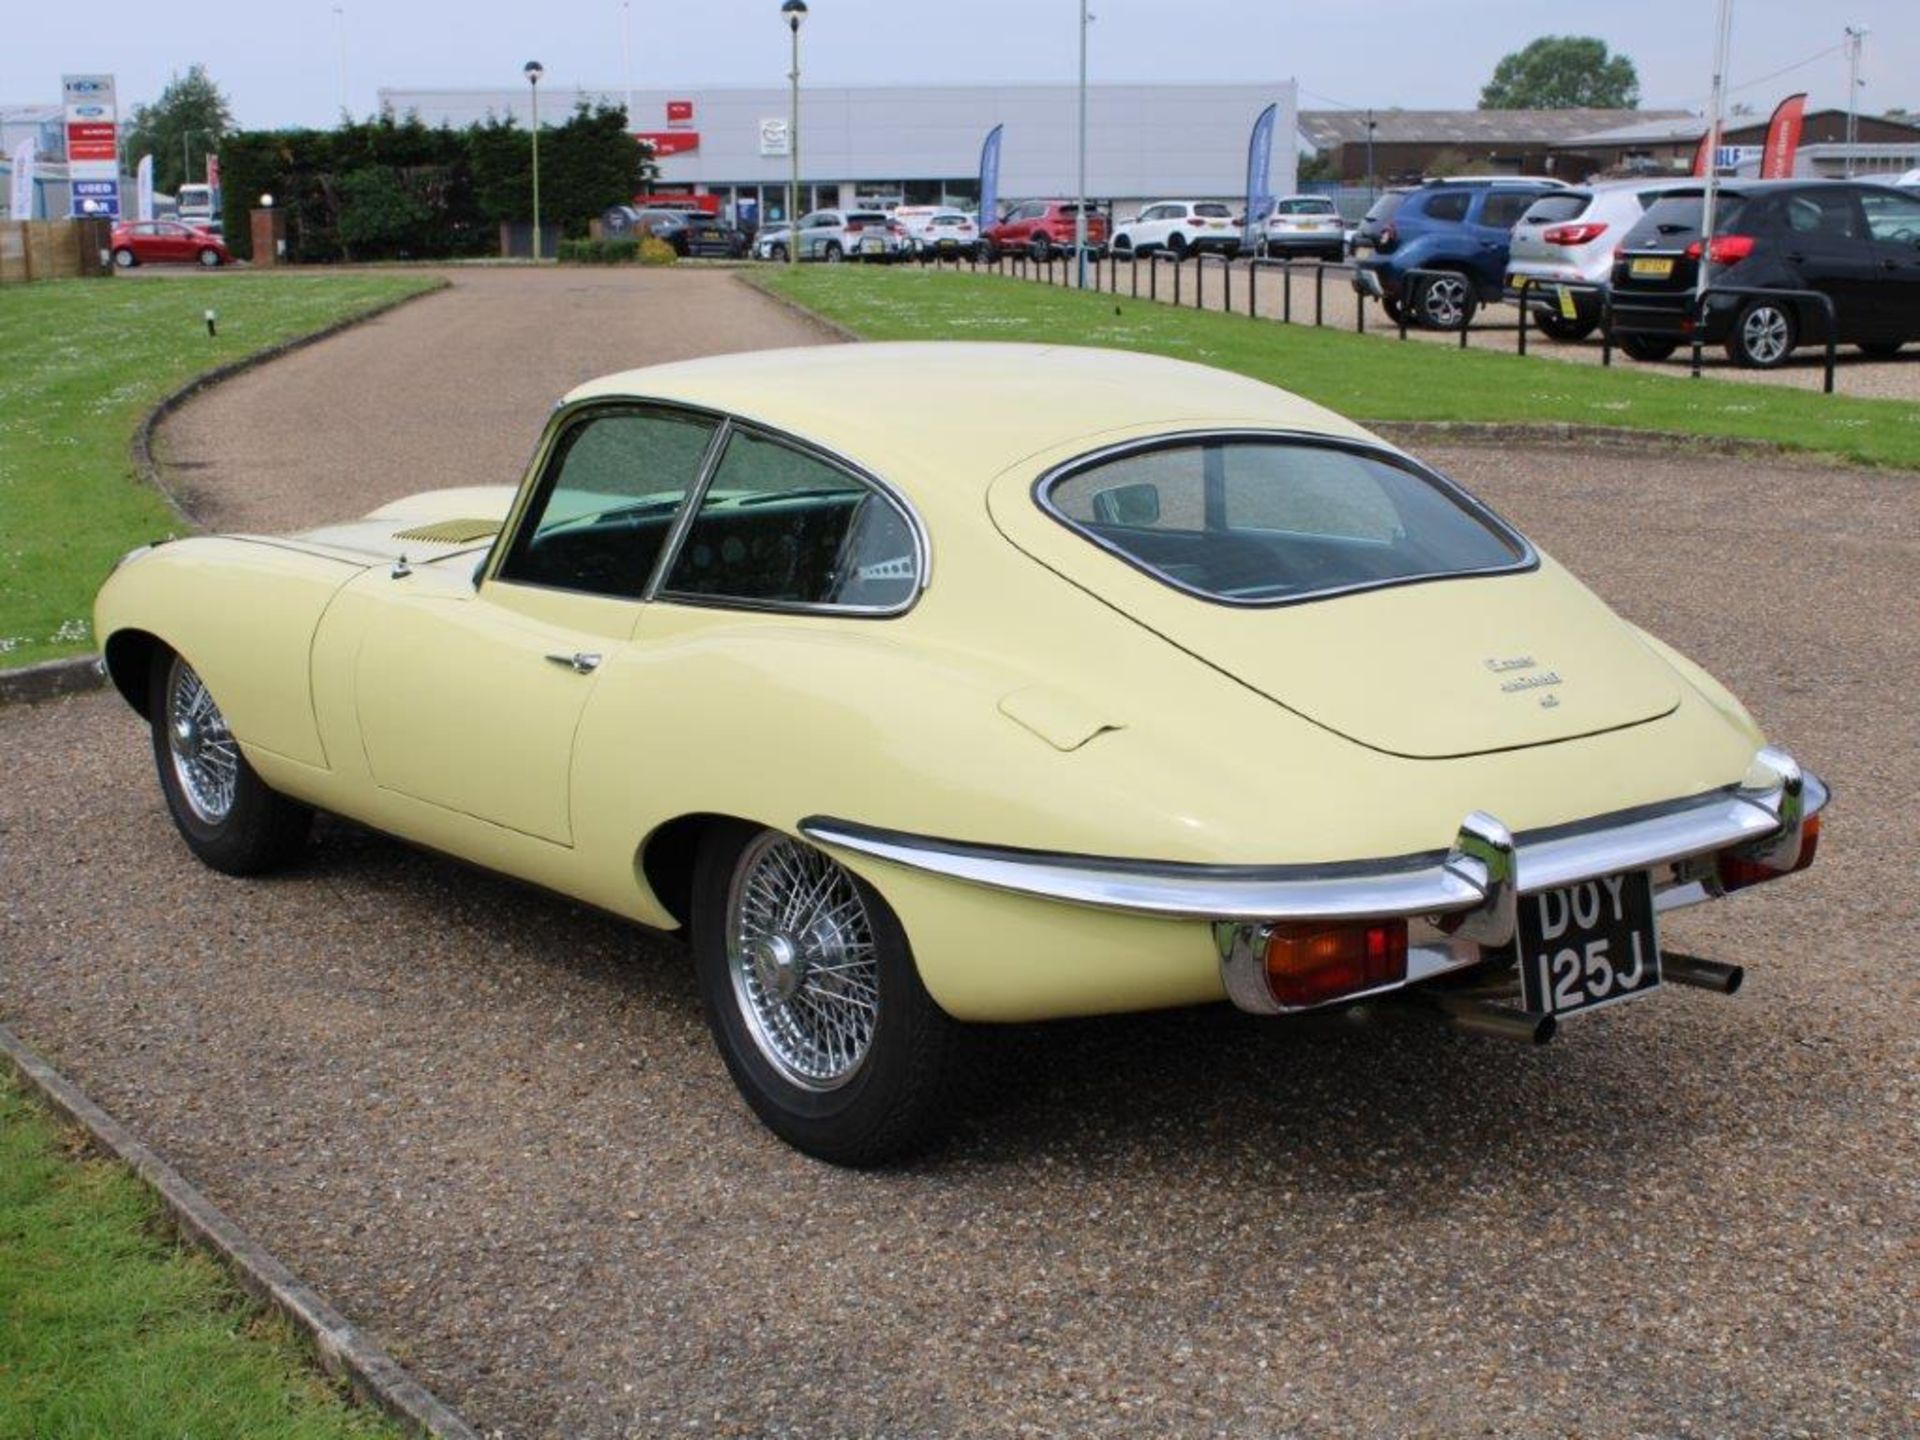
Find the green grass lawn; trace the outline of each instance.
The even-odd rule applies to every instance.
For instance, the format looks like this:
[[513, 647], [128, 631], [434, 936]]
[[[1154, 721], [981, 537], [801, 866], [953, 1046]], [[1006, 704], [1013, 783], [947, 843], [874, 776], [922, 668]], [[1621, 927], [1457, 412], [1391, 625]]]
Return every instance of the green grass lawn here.
[[70, 1153], [70, 1140], [8, 1080], [0, 1080], [0, 1438], [202, 1440], [323, 1440], [400, 1434], [384, 1417], [351, 1404], [316, 1370], [285, 1324], [252, 1304], [211, 1261], [160, 1234], [157, 1201], [119, 1165]]
[[761, 274], [767, 287], [872, 340], [966, 339], [1099, 345], [1163, 354], [1229, 369], [1281, 386], [1363, 422], [1430, 420], [1598, 425], [1770, 442], [1857, 462], [1920, 469], [1920, 405], [1635, 371], [1630, 361], [1612, 368], [1416, 343], [1189, 309], [996, 277], [914, 269], [817, 266]]
[[[90, 650], [90, 600], [115, 559], [133, 546], [182, 528], [159, 495], [132, 479], [128, 445], [140, 419], [157, 400], [198, 373], [437, 283], [428, 277], [357, 274], [322, 276], [259, 274], [55, 282], [0, 288], [0, 668]], [[207, 337], [202, 313], [210, 306], [218, 312], [218, 337]]]

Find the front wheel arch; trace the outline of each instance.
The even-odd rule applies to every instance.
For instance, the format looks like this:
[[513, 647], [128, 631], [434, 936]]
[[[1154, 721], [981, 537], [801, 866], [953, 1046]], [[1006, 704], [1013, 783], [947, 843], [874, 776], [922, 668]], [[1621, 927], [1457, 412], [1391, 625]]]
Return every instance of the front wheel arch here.
[[109, 636], [103, 646], [104, 665], [115, 689], [138, 714], [149, 715], [150, 702], [149, 685], [154, 656], [160, 651], [172, 649], [156, 635], [135, 629], [122, 629]]

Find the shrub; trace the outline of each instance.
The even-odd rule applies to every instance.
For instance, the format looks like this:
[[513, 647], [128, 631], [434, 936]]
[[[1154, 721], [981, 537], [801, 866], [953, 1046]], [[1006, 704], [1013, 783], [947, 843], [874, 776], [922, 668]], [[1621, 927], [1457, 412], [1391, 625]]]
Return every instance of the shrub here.
[[670, 245], [652, 235], [630, 236], [602, 240], [561, 240], [558, 257], [563, 262], [585, 264], [612, 264], [635, 263], [646, 265], [664, 265], [673, 263], [678, 258]]

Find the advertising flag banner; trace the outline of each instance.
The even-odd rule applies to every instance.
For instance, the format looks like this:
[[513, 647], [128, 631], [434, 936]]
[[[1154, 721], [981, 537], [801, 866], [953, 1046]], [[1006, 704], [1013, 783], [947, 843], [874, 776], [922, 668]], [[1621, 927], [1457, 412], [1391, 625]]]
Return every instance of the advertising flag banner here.
[[62, 76], [67, 161], [72, 192], [72, 216], [118, 218], [120, 213], [117, 105], [114, 76], [94, 74]]
[[1279, 108], [1277, 104], [1268, 104], [1255, 121], [1249, 141], [1246, 189], [1246, 228], [1242, 241], [1243, 249], [1250, 254], [1254, 248], [1256, 234], [1263, 232], [1266, 220], [1274, 204], [1271, 174], [1271, 160], [1274, 125]]
[[148, 154], [139, 161], [136, 171], [136, 218], [142, 222], [154, 220], [153, 156]]
[[983, 144], [980, 161], [978, 223], [982, 230], [998, 222], [998, 193], [1003, 125], [996, 125], [988, 134]]
[[12, 157], [9, 215], [16, 220], [34, 219], [34, 171], [37, 160], [37, 141], [30, 136], [17, 146]]
[[1795, 160], [1802, 133], [1807, 95], [1803, 92], [1786, 97], [1776, 108], [1768, 125], [1761, 164], [1760, 179], [1792, 179]]

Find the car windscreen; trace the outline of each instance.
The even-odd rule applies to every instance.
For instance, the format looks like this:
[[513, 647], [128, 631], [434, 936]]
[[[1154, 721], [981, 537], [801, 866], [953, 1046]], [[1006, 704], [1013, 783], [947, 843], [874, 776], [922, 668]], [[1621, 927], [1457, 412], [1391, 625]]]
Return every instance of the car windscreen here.
[[1279, 201], [1273, 213], [1291, 215], [1325, 215], [1338, 213], [1333, 201], [1328, 199], [1296, 198]]
[[1387, 452], [1292, 436], [1237, 435], [1157, 441], [1069, 467], [1042, 484], [1039, 503], [1070, 529], [1165, 583], [1212, 600], [1234, 604], [1285, 604], [1343, 591], [1526, 567], [1534, 559], [1524, 540], [1451, 483]]
[[1534, 201], [1522, 217], [1521, 223], [1530, 225], [1555, 224], [1572, 220], [1583, 214], [1592, 202], [1593, 196], [1586, 192], [1570, 191], [1544, 196]]
[[[1704, 195], [1696, 193], [1680, 193], [1661, 197], [1649, 208], [1626, 238], [1625, 244], [1636, 248], [1650, 241], [1685, 241], [1698, 236], [1703, 223]], [[1745, 197], [1721, 190], [1716, 200], [1714, 228], [1718, 234], [1737, 230], [1747, 204]]]

